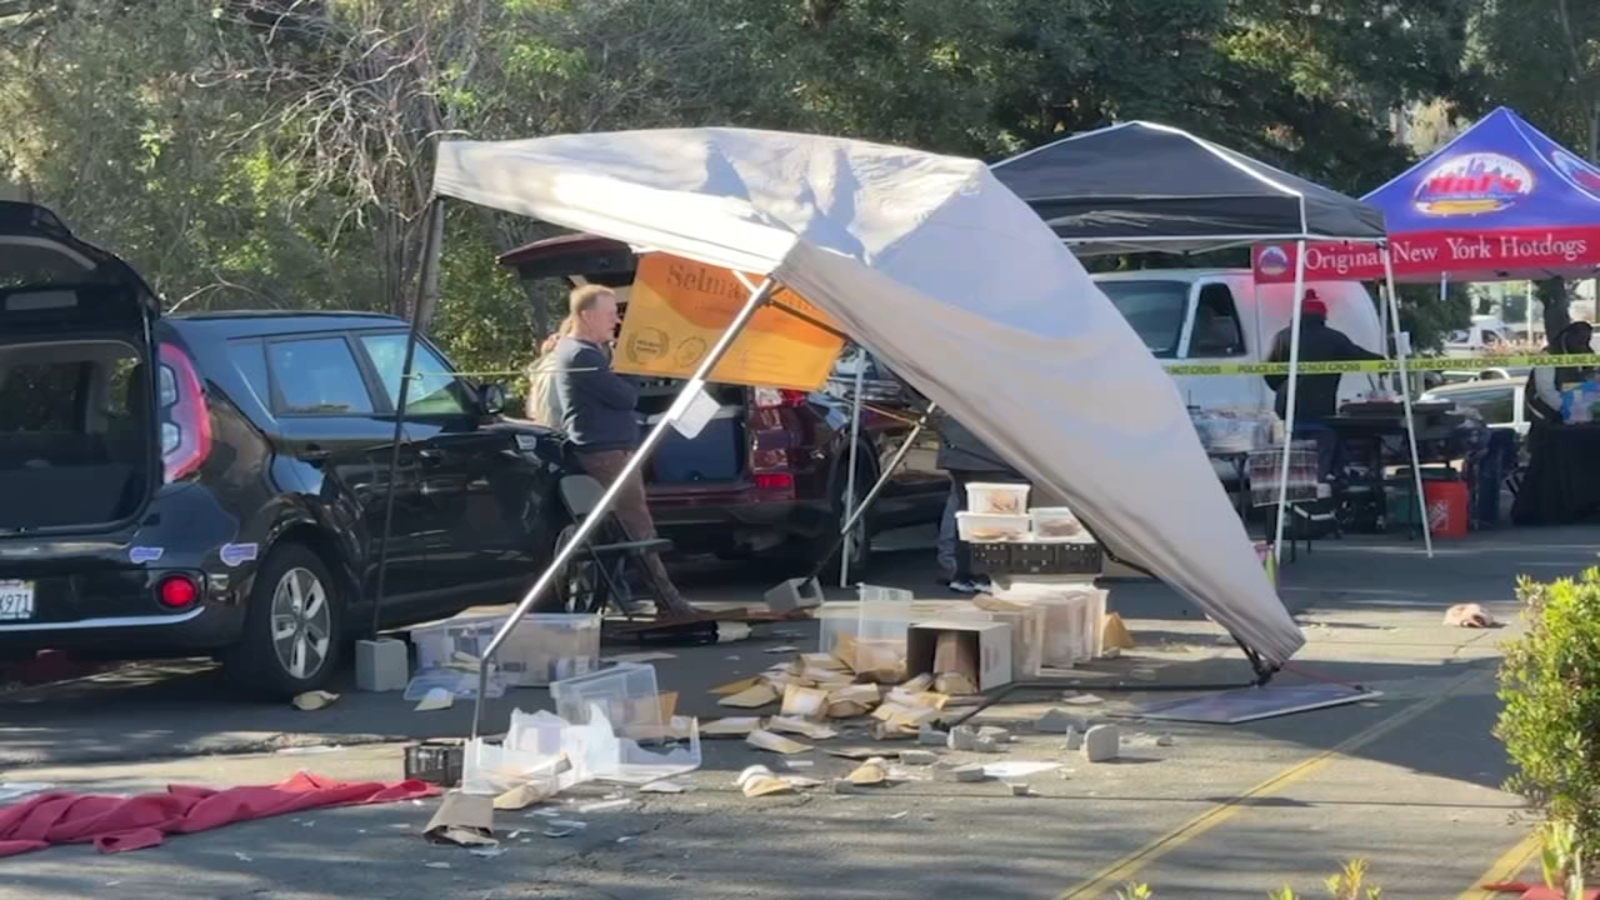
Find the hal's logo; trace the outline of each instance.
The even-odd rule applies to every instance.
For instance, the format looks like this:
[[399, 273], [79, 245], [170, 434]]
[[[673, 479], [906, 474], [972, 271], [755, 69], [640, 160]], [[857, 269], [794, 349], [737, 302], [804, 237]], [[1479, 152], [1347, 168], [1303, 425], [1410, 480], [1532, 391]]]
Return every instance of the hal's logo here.
[[1475, 215], [1500, 211], [1515, 205], [1530, 193], [1534, 185], [1533, 174], [1518, 161], [1497, 153], [1478, 152], [1460, 155], [1446, 160], [1426, 174], [1414, 195], [1413, 204], [1418, 211], [1431, 216]]

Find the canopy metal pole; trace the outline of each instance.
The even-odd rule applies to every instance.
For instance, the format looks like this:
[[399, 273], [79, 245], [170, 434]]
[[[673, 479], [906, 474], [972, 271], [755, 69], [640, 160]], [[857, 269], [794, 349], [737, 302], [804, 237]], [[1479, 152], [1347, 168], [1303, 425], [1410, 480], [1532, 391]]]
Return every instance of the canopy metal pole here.
[[1306, 240], [1296, 241], [1297, 254], [1292, 304], [1291, 339], [1285, 420], [1284, 448], [1280, 468], [1280, 486], [1273, 544], [1274, 562], [1282, 562], [1281, 545], [1285, 527], [1285, 516], [1288, 506], [1288, 493], [1290, 465], [1294, 443], [1294, 426], [1297, 398], [1297, 382], [1300, 346], [1305, 267]]
[[478, 738], [491, 660], [524, 615], [552, 587], [557, 576], [610, 511], [616, 499], [630, 479], [636, 475], [672, 426], [702, 389], [706, 380], [756, 313], [771, 297], [777, 284], [769, 277], [752, 291], [746, 303], [701, 361], [672, 405], [647, 434], [641, 445], [607, 488], [592, 511], [585, 517], [569, 540], [559, 548], [548, 566], [497, 632], [481, 654], [477, 694], [475, 700], [471, 732], [472, 739]]
[[[849, 435], [850, 442], [844, 511], [846, 522], [854, 522], [855, 495], [859, 440], [862, 412], [862, 397], [866, 364], [866, 347], [857, 344], [858, 351], [857, 368], [855, 377], [851, 424]], [[854, 548], [853, 535], [848, 527], [841, 531], [844, 536], [840, 561], [840, 588], [848, 587], [850, 558]]]
[[381, 624], [381, 610], [386, 596], [387, 566], [391, 543], [396, 490], [396, 480], [403, 439], [403, 426], [408, 405], [415, 355], [426, 294], [438, 260], [443, 228], [443, 200], [436, 197], [430, 204], [425, 214], [426, 232], [403, 364], [401, 381], [397, 398], [391, 451], [387, 475], [384, 520], [379, 545], [377, 579], [371, 619], [371, 634], [374, 639], [378, 636]]
[[[907, 456], [927, 424], [928, 420], [938, 409], [937, 404], [930, 403], [928, 409], [924, 412], [892, 459], [880, 474], [873, 487], [857, 506], [853, 513], [841, 527], [839, 539], [835, 546], [840, 546], [861, 517], [867, 510]], [[812, 577], [817, 577], [832, 552], [830, 549], [816, 565], [816, 569], [811, 573]]]
[[1431, 529], [1426, 501], [1424, 496], [1419, 453], [1415, 427], [1407, 365], [1408, 351], [1403, 344], [1392, 259], [1388, 245], [1384, 244], [1381, 248], [1385, 269], [1391, 323], [1399, 369], [1409, 446], [1420, 521], [1428, 559], [1433, 557]]

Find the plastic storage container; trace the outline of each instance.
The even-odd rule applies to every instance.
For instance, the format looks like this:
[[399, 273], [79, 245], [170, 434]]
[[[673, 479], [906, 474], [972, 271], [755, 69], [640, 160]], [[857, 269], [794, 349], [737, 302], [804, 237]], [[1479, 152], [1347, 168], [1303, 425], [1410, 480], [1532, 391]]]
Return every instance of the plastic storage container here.
[[1038, 507], [1029, 510], [1032, 538], [1037, 541], [1078, 540], [1093, 540], [1072, 511], [1064, 507]]
[[967, 498], [967, 512], [979, 514], [1025, 515], [1028, 507], [1029, 484], [980, 483], [974, 482], [966, 484]]
[[[699, 768], [702, 758], [697, 719], [685, 717], [664, 717], [653, 665], [623, 663], [607, 669], [551, 683], [550, 688], [560, 719], [588, 734], [577, 734], [573, 753], [580, 759], [577, 765], [588, 778], [632, 784], [640, 784]], [[646, 743], [661, 747], [646, 750]], [[670, 736], [683, 735], [681, 741]]]
[[993, 514], [970, 512], [958, 512], [956, 516], [960, 540], [969, 543], [994, 543], [1027, 540], [1029, 535], [1030, 517], [1026, 514]]
[[862, 599], [853, 611], [841, 604], [826, 605], [819, 610], [819, 652], [830, 654], [844, 662], [855, 672], [882, 681], [903, 681], [906, 659], [907, 633], [917, 614], [909, 591], [862, 584], [857, 590]]
[[[597, 670], [600, 659], [601, 615], [536, 613], [524, 616], [495, 654], [495, 673], [502, 684], [517, 687], [544, 686], [554, 681]], [[505, 616], [486, 615], [457, 618], [411, 629], [410, 638], [417, 651], [417, 670], [424, 671], [445, 668], [458, 653], [477, 659], [506, 620]]]

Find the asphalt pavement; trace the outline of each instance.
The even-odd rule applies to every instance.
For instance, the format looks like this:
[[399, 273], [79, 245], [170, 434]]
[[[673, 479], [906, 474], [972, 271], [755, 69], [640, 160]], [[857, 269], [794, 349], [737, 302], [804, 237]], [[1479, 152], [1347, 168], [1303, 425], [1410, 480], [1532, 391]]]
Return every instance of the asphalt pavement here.
[[[1489, 731], [1499, 708], [1493, 695], [1498, 643], [1518, 627], [1473, 631], [1441, 624], [1450, 603], [1479, 602], [1514, 624], [1513, 583], [1518, 572], [1545, 579], [1574, 573], [1594, 560], [1596, 529], [1494, 532], [1440, 545], [1432, 561], [1404, 539], [1326, 541], [1282, 571], [1283, 595], [1305, 627], [1309, 644], [1275, 683], [1353, 682], [1382, 693], [1375, 701], [1235, 726], [1125, 722], [1124, 760], [1092, 766], [1028, 724], [1059, 697], [1039, 694], [986, 712], [984, 720], [1013, 727], [1020, 737], [999, 759], [1060, 764], [1025, 779], [1034, 795], [1017, 797], [998, 779], [974, 785], [912, 781], [854, 796], [814, 791], [751, 801], [732, 785], [743, 766], [778, 761], [737, 741], [704, 741], [704, 763], [676, 796], [623, 790], [629, 809], [580, 813], [579, 809], [619, 789], [585, 785], [560, 799], [562, 814], [587, 826], [565, 838], [544, 837], [545, 818], [502, 812], [495, 823], [507, 852], [489, 859], [421, 840], [435, 802], [319, 812], [174, 838], [162, 847], [112, 856], [69, 846], [0, 861], [0, 900], [16, 897], [505, 898], [1056, 897], [1109, 898], [1127, 881], [1149, 882], [1158, 897], [1260, 898], [1285, 882], [1318, 897], [1323, 879], [1347, 858], [1366, 857], [1385, 898], [1466, 898], [1484, 874], [1522, 870], [1530, 849], [1519, 799], [1499, 789], [1510, 769]], [[344, 778], [393, 779], [401, 775], [399, 739], [464, 735], [471, 706], [418, 714], [396, 696], [347, 693], [317, 713], [237, 701], [203, 663], [131, 665], [111, 674], [0, 698], [0, 781], [48, 782], [74, 791], [135, 792], [174, 783], [222, 785], [274, 782], [301, 769]], [[1111, 585], [1111, 606], [1126, 618], [1140, 646], [1122, 659], [1097, 663], [1078, 677], [1176, 683], [1246, 680], [1250, 672], [1226, 635], [1159, 584], [1122, 581]], [[766, 668], [781, 656], [766, 649], [814, 644], [816, 626], [785, 624], [741, 643], [672, 650], [676, 658], [655, 663], [661, 688], [680, 691], [680, 711], [710, 719], [720, 713], [707, 688]], [[771, 580], [758, 569], [717, 568], [685, 575], [692, 597], [715, 602], [756, 602]], [[936, 597], [929, 551], [912, 543], [881, 555], [869, 579]], [[546, 691], [522, 689], [490, 707], [487, 728], [504, 728], [510, 709], [548, 706]], [[852, 764], [815, 751], [798, 757], [793, 771], [821, 779], [843, 774]], [[1130, 710], [1150, 697], [1105, 692], [1093, 715]], [[940, 751], [947, 759], [992, 762], [997, 758]], [[822, 746], [866, 742], [851, 736]]]

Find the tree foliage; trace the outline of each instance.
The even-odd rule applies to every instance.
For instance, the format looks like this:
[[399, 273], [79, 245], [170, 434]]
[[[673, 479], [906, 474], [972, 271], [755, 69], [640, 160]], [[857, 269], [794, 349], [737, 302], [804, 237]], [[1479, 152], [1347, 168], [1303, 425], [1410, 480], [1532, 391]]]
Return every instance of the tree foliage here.
[[[991, 159], [1113, 121], [1141, 118], [1170, 122], [1347, 192], [1364, 194], [1412, 160], [1388, 129], [1391, 112], [1403, 104], [1434, 101], [1471, 105], [1524, 95], [1541, 123], [1546, 108], [1522, 56], [1534, 52], [1573, 77], [1552, 130], [1569, 138], [1593, 61], [1592, 39], [1554, 46], [1498, 0], [532, 0], [0, 0], [0, 109], [12, 127], [0, 138], [0, 172], [88, 235], [130, 257], [175, 307], [345, 307], [408, 313], [415, 298], [449, 348], [475, 369], [516, 369], [550, 321], [549, 291], [515, 282], [493, 262], [495, 255], [551, 232], [536, 223], [479, 209], [451, 210], [437, 290], [416, 288], [434, 147], [441, 138], [510, 139], [564, 132], [720, 124], [839, 134]], [[1529, 0], [1540, 9], [1565, 9], [1573, 38], [1594, 35], [1592, 4]], [[1423, 327], [1449, 327], [1460, 310], [1421, 299], [1414, 314]]]

